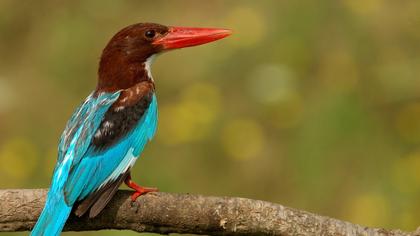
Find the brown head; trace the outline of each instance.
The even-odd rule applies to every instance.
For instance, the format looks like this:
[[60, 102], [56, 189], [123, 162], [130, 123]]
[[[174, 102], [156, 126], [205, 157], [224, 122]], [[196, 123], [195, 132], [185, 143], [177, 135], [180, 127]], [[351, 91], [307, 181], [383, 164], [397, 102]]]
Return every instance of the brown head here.
[[194, 46], [211, 42], [226, 37], [231, 34], [230, 30], [223, 29], [205, 28], [171, 27], [152, 23], [139, 23], [127, 27], [118, 32], [110, 41], [104, 49], [100, 61], [98, 74], [99, 76], [97, 88], [97, 92], [102, 91], [106, 91], [110, 92], [129, 88], [142, 81], [147, 80], [151, 80], [150, 70], [150, 66], [155, 55], [159, 53], [173, 49]]

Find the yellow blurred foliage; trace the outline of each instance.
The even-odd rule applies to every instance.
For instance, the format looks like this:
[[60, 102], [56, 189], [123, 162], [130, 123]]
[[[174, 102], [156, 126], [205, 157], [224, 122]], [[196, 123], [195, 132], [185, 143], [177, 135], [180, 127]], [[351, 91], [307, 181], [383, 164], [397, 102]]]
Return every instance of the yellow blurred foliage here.
[[162, 131], [163, 132], [157, 137], [164, 142], [171, 145], [199, 140], [208, 135], [212, 124], [216, 119], [220, 111], [220, 103], [221, 97], [219, 89], [213, 85], [206, 83], [196, 83], [185, 88], [183, 93], [179, 99], [174, 99], [174, 101], [169, 104], [163, 105], [160, 109], [159, 122], [160, 122], [159, 126]]
[[407, 212], [403, 212], [399, 218], [399, 222], [398, 223], [404, 228], [409, 229], [413, 229], [417, 227], [418, 227], [418, 220], [416, 217], [415, 213], [411, 211], [405, 211]]
[[16, 94], [16, 90], [15, 90], [7, 83], [7, 79], [2, 77], [0, 77], [0, 114], [6, 111], [15, 105], [17, 98]]
[[389, 204], [387, 200], [384, 196], [379, 193], [375, 192], [367, 192], [355, 197], [350, 200], [348, 212], [349, 212], [349, 221], [369, 226], [377, 227], [387, 225], [389, 220], [390, 212], [390, 208]]
[[266, 34], [266, 22], [263, 15], [256, 9], [246, 6], [238, 6], [228, 15], [224, 23], [230, 27], [234, 30], [234, 34], [232, 36], [232, 40], [226, 41], [232, 47], [249, 47], [260, 42], [264, 38]]
[[402, 107], [400, 111], [397, 113], [395, 121], [395, 126], [398, 133], [403, 140], [412, 143], [420, 143], [420, 101], [415, 103], [411, 103], [406, 105]]
[[301, 97], [297, 95], [295, 95], [288, 100], [277, 105], [273, 110], [275, 110], [271, 114], [270, 120], [273, 126], [279, 128], [284, 129], [296, 127], [301, 121], [304, 109], [304, 104]]
[[57, 148], [56, 148], [51, 147], [47, 152], [44, 159], [44, 163], [43, 167], [44, 169], [43, 173], [45, 174], [45, 177], [49, 179], [51, 176], [56, 163], [58, 152]]
[[359, 71], [358, 67], [348, 49], [341, 45], [334, 47], [330, 47], [330, 49], [321, 55], [321, 61], [320, 61], [318, 78], [323, 82], [325, 86], [330, 88], [337, 89], [341, 91], [345, 91], [352, 90], [357, 84], [359, 80]]
[[238, 159], [245, 159], [256, 158], [262, 151], [264, 147], [265, 139], [262, 127], [259, 124], [252, 120], [244, 119], [239, 119], [237, 120], [233, 120], [228, 122], [223, 129], [221, 139], [224, 149], [229, 156]]
[[297, 92], [297, 81], [292, 72], [287, 66], [281, 65], [269, 65], [271, 64], [259, 66], [253, 73], [252, 72], [248, 78], [248, 89], [252, 96], [254, 96], [259, 102], [270, 104], [287, 101], [296, 96]]
[[357, 14], [366, 16], [367, 15], [371, 15], [380, 11], [381, 7], [383, 6], [384, 0], [345, 0], [344, 2], [347, 7], [353, 12]]
[[37, 148], [29, 141], [23, 138], [17, 137], [9, 140], [2, 145], [0, 149], [0, 172], [1, 180], [8, 184], [14, 184], [18, 185], [29, 178], [33, 173], [37, 165], [39, 157]]
[[414, 193], [420, 190], [420, 151], [409, 154], [407, 157], [398, 159], [393, 166], [392, 180], [396, 188], [400, 191], [406, 193]]

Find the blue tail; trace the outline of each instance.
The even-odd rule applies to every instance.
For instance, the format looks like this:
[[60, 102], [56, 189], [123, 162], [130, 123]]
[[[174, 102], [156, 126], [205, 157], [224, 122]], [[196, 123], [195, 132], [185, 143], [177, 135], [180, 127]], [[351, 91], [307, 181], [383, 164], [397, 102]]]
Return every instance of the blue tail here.
[[60, 234], [71, 211], [72, 207], [67, 205], [62, 194], [50, 193], [49, 192], [45, 206], [37, 222], [30, 235], [33, 236], [51, 236], [60, 235]]

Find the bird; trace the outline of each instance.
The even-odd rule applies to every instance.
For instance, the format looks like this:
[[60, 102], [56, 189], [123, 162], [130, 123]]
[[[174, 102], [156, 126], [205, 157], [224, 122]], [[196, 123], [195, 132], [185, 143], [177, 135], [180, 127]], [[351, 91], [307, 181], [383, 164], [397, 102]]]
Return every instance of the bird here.
[[140, 195], [158, 190], [154, 188], [142, 187], [134, 182], [131, 177], [131, 169], [146, 145], [153, 137], [157, 127], [158, 111], [154, 80], [151, 73], [151, 67], [156, 55], [175, 49], [195, 46], [215, 41], [231, 35], [231, 30], [219, 28], [177, 27], [151, 23], [137, 23], [124, 28], [114, 35], [103, 50], [99, 62], [98, 81], [95, 89], [75, 111], [69, 120], [61, 136], [58, 147], [58, 155], [45, 205], [37, 222], [31, 232], [31, 236], [52, 235], [60, 235], [69, 216], [72, 212], [79, 217], [86, 215], [90, 218], [96, 217], [113, 197], [122, 183], [134, 190], [131, 200], [135, 201]]

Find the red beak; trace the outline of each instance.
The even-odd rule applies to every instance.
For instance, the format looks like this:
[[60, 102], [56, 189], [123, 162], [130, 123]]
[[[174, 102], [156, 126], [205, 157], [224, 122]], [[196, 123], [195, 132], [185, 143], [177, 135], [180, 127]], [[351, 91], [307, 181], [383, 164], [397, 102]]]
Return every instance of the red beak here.
[[158, 39], [153, 42], [154, 45], [162, 45], [164, 49], [174, 49], [194, 46], [203, 44], [218, 40], [224, 38], [228, 36], [232, 33], [231, 30], [214, 28], [202, 28], [180, 27], [169, 27], [169, 30], [167, 34], [161, 38]]

